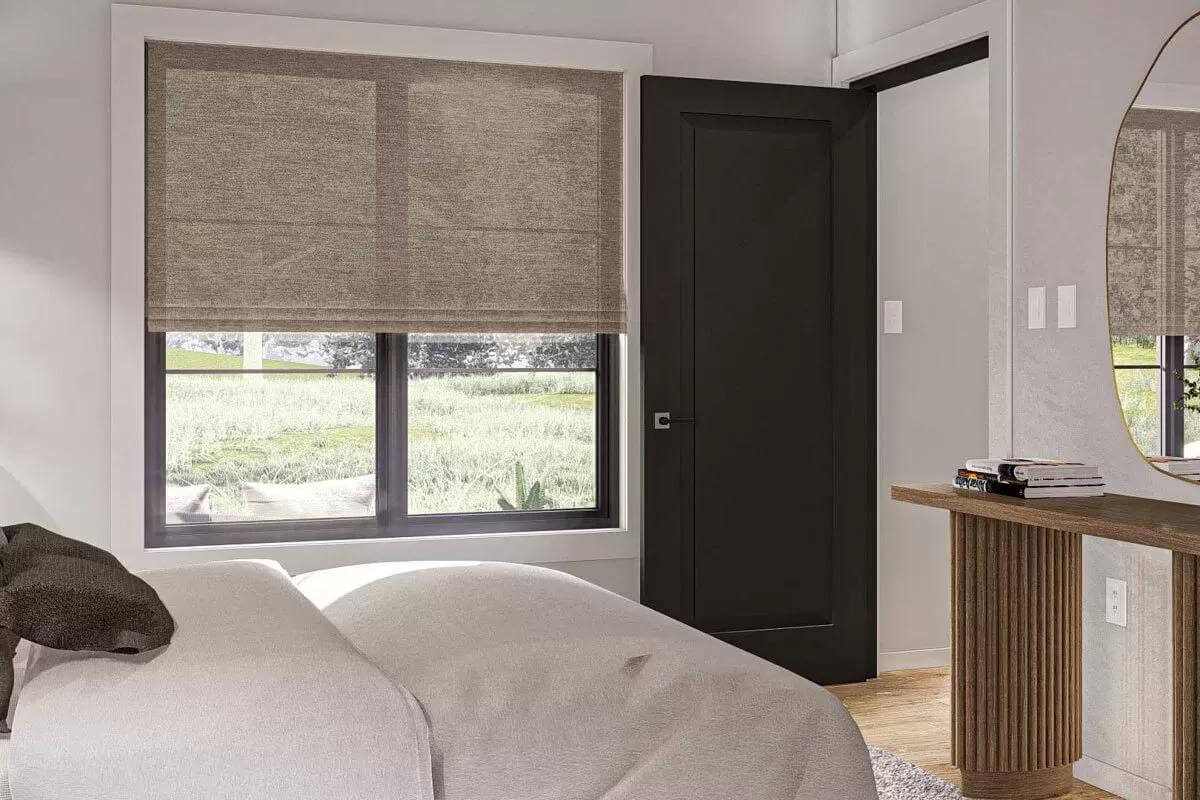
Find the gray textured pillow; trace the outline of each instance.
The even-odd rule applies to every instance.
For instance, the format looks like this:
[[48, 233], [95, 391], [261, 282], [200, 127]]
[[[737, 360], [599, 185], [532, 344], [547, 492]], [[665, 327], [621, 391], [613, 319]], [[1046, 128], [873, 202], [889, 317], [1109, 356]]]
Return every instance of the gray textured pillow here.
[[6, 718], [13, 682], [12, 657], [21, 638], [55, 649], [99, 651], [126, 654], [140, 653], [168, 644], [176, 626], [170, 614], [152, 587], [126, 570], [114, 556], [94, 546], [56, 534], [30, 523], [2, 527], [7, 542], [0, 547], [0, 719]]
[[166, 486], [166, 512], [171, 513], [206, 513], [210, 511], [208, 497], [212, 487], [207, 484], [196, 484], [198, 485]]
[[371, 516], [374, 512], [376, 481], [374, 474], [350, 478], [293, 484], [244, 483], [242, 489], [249, 514], [257, 518], [281, 519], [317, 517]]

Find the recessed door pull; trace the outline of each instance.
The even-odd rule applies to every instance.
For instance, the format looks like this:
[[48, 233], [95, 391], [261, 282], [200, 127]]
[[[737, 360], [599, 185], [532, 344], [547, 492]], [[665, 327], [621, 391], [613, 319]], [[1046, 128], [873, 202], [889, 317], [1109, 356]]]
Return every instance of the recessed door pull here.
[[673, 424], [693, 424], [698, 421], [694, 418], [672, 418], [671, 412], [656, 412], [652, 415], [654, 428], [659, 430], [670, 429]]

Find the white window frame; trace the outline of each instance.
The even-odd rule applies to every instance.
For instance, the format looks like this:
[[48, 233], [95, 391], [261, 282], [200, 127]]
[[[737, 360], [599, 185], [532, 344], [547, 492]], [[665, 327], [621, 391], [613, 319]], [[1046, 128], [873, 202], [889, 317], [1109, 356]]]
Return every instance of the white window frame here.
[[[647, 44], [416, 27], [398, 25], [114, 4], [111, 17], [111, 481], [110, 542], [112, 552], [132, 569], [150, 569], [236, 557], [276, 559], [293, 572], [366, 561], [430, 559], [496, 560], [543, 563], [639, 558], [642, 521], [640, 366], [639, 173], [640, 77], [652, 71], [652, 46]], [[146, 548], [144, 527], [145, 433], [145, 260], [145, 42], [150, 39], [571, 68], [622, 72], [624, 77], [624, 246], [629, 324], [620, 346], [620, 527], [598, 530], [454, 535], [280, 544]]]

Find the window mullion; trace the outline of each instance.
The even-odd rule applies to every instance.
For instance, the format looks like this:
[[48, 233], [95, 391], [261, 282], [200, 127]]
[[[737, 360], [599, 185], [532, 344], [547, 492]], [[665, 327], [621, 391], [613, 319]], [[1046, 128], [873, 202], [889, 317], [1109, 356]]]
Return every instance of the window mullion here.
[[1162, 377], [1161, 404], [1163, 424], [1162, 429], [1162, 453], [1167, 456], [1182, 456], [1184, 447], [1184, 412], [1182, 408], [1183, 386], [1181, 377], [1184, 367], [1184, 336], [1167, 336], [1162, 338], [1163, 349], [1161, 359], [1163, 364]]
[[379, 502], [377, 513], [381, 536], [401, 536], [407, 533], [407, 340], [406, 334], [379, 334], [378, 339], [379, 351], [377, 380], [380, 388], [376, 410], [377, 430], [377, 456]]

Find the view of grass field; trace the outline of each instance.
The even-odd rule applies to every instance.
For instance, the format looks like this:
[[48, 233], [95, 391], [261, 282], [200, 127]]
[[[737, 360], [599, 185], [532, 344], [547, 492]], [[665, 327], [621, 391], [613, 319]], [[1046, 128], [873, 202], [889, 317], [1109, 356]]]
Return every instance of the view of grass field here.
[[[1142, 366], [1142, 369], [1116, 369], [1115, 374], [1118, 395], [1127, 426], [1134, 441], [1145, 456], [1161, 456], [1160, 437], [1160, 372], [1157, 366], [1158, 358], [1154, 337], [1112, 337], [1113, 365]], [[1191, 457], [1200, 446], [1200, 414], [1188, 410], [1184, 415], [1185, 454]], [[1188, 365], [1192, 363], [1193, 342], [1189, 339], [1186, 344], [1189, 355]], [[1193, 371], [1189, 365], [1189, 375]]]
[[[241, 356], [237, 355], [204, 352], [173, 347], [166, 350], [166, 369], [193, 370], [241, 369], [243, 365]], [[314, 367], [310, 364], [276, 359], [263, 359], [262, 369], [298, 370]]]
[[[592, 373], [498, 373], [470, 374], [423, 374], [409, 378], [409, 508], [413, 514], [498, 511], [500, 495], [512, 495], [515, 464], [522, 463], [530, 483], [539, 480], [554, 508], [590, 507], [595, 504], [595, 380]], [[375, 469], [375, 384], [370, 374], [235, 375], [171, 374], [167, 375], [167, 483], [172, 486], [209, 484], [212, 514], [246, 515], [243, 483], [300, 484], [366, 475]], [[241, 367], [241, 356], [167, 348], [168, 369], [235, 369]], [[264, 359], [264, 369], [311, 369], [314, 364]]]
[[1156, 366], [1158, 359], [1155, 341], [1151, 338], [1112, 337], [1113, 365], [1152, 365], [1146, 369], [1116, 369], [1115, 373], [1118, 395], [1127, 426], [1134, 441], [1144, 455], [1153, 456], [1160, 455], [1159, 419], [1159, 371]]

